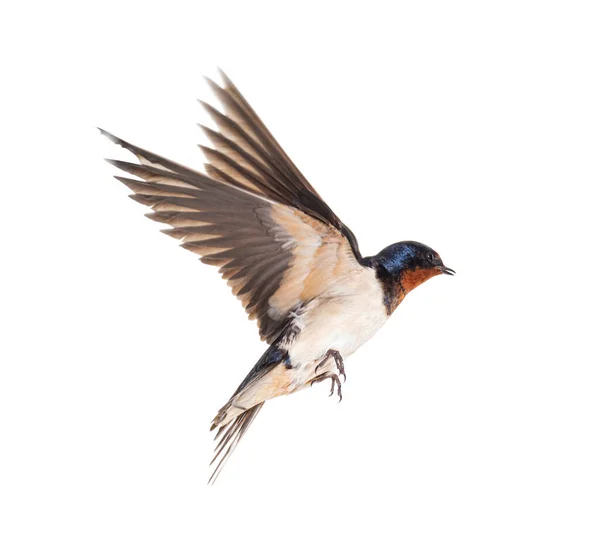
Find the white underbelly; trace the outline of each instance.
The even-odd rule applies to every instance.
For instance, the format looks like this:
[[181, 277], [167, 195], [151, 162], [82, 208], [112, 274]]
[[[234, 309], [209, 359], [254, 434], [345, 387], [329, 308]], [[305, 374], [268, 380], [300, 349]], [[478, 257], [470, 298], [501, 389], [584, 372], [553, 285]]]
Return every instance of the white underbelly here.
[[376, 333], [383, 325], [387, 319], [387, 314], [383, 305], [380, 301], [361, 297], [342, 297], [320, 302], [313, 307], [308, 309], [302, 317], [302, 329], [288, 349], [293, 366], [313, 362], [320, 359], [330, 349], [336, 350], [345, 358], [353, 353]]

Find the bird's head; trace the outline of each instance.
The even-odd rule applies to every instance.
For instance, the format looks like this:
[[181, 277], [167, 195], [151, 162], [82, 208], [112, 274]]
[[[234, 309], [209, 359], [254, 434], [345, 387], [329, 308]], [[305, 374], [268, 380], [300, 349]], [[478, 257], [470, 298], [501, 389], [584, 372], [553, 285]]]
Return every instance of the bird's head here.
[[390, 312], [397, 306], [406, 294], [432, 277], [442, 274], [455, 275], [454, 270], [445, 266], [438, 253], [424, 244], [412, 241], [405, 241], [390, 245], [375, 256], [371, 258], [377, 272], [377, 276], [383, 284], [387, 285], [388, 289], [395, 293], [394, 301], [389, 304], [392, 308]]

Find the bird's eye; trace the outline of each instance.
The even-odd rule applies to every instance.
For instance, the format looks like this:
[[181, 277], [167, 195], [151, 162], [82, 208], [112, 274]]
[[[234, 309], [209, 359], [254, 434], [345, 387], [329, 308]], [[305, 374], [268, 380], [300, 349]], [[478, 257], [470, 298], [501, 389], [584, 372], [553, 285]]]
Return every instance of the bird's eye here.
[[433, 262], [434, 258], [434, 254], [431, 252], [430, 251], [427, 255], [428, 260], [432, 262]]

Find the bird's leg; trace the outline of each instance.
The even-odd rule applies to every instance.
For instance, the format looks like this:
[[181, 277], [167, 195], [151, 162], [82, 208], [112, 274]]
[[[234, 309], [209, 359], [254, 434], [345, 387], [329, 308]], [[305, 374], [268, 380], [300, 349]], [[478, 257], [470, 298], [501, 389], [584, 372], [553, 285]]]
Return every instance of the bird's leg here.
[[331, 390], [329, 396], [332, 396], [336, 387], [337, 387], [337, 394], [339, 398], [339, 403], [342, 400], [341, 383], [338, 375], [330, 372], [327, 372], [316, 377], [311, 381], [311, 388], [314, 383], [319, 383], [327, 379], [331, 379]]
[[339, 397], [339, 403], [342, 399], [342, 394], [340, 376], [343, 376], [344, 382], [346, 381], [346, 377], [343, 360], [341, 355], [337, 350], [329, 349], [323, 358], [315, 368], [315, 373], [332, 357], [334, 358], [338, 371], [338, 375], [331, 372], [327, 372], [319, 375], [314, 378], [311, 383], [311, 387], [315, 383], [319, 383], [327, 379], [331, 379], [331, 387], [330, 396], [332, 396], [336, 387], [337, 387], [337, 394]]
[[333, 357], [337, 366], [339, 375], [344, 377], [344, 382], [346, 381], [346, 377], [343, 359], [339, 351], [330, 348], [324, 356], [321, 362], [315, 367], [315, 372], [326, 363], [329, 358]]

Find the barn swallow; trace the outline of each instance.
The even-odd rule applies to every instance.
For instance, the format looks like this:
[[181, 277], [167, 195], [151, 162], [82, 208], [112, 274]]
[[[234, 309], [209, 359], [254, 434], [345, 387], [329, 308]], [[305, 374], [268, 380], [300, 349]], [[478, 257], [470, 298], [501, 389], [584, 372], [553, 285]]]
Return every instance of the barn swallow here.
[[260, 337], [270, 345], [211, 423], [211, 430], [217, 429], [213, 472], [208, 483], [215, 481], [227, 460], [267, 400], [291, 393], [327, 380], [341, 401], [341, 379], [346, 380], [344, 361], [379, 330], [410, 291], [434, 276], [454, 273], [431, 247], [411, 240], [392, 244], [374, 256], [362, 257], [355, 235], [336, 215], [289, 158], [230, 79], [221, 72], [223, 86], [207, 79], [223, 111], [200, 101], [216, 125], [214, 129], [200, 125], [213, 147], [200, 146], [208, 162], [204, 174], [135, 146], [102, 130], [107, 138], [134, 154], [140, 163], [106, 160], [134, 178], [116, 177], [134, 192], [129, 197], [151, 209], [148, 218], [170, 226], [163, 232], [181, 241], [181, 246], [199, 255], [202, 262], [216, 266], [253, 321], [257, 321]]

